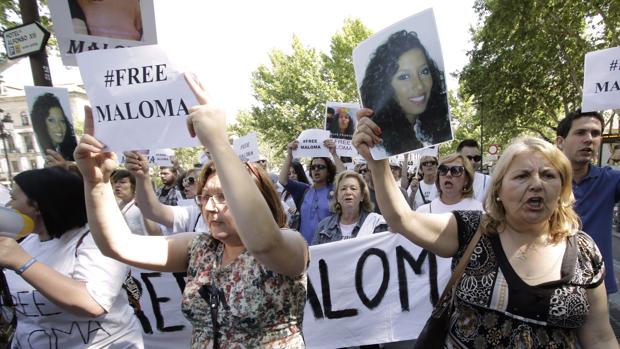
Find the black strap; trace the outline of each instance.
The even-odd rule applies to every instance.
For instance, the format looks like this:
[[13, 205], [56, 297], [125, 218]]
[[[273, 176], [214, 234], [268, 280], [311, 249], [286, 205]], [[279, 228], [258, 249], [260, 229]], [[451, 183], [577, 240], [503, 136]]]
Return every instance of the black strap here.
[[213, 329], [213, 349], [220, 349], [219, 340], [220, 335], [219, 330], [218, 314], [220, 302], [225, 307], [227, 307], [224, 292], [216, 286], [214, 282], [209, 285], [202, 285], [200, 289], [199, 288], [199, 293], [204, 300], [208, 303], [210, 310], [211, 317]]
[[429, 202], [425, 197], [422, 189], [420, 185], [418, 189], [422, 198], [424, 204], [430, 203]]
[[77, 242], [75, 252], [75, 257], [79, 256], [78, 255], [78, 248], [81, 244], [86, 236], [87, 235], [90, 233], [90, 230], [87, 230], [79, 239]]
[[197, 225], [202, 216], [201, 217], [201, 212], [200, 212], [197, 217], [194, 223], [194, 225], [192, 231], [195, 232], [196, 232]]

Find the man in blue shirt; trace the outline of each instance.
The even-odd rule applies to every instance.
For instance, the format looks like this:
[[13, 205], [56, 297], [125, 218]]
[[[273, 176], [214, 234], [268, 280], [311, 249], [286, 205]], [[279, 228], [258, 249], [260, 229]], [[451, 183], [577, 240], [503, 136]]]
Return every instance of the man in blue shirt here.
[[603, 256], [606, 269], [605, 282], [607, 293], [617, 293], [617, 286], [614, 271], [612, 243], [612, 217], [615, 204], [620, 200], [620, 171], [615, 170], [608, 166], [602, 167], [592, 166], [591, 161], [596, 157], [601, 145], [604, 121], [602, 115], [596, 112], [582, 112], [578, 110], [569, 114], [558, 123], [556, 144], [560, 148], [570, 161], [573, 169], [573, 191], [576, 201], [574, 207], [582, 222], [582, 229], [595, 240]]

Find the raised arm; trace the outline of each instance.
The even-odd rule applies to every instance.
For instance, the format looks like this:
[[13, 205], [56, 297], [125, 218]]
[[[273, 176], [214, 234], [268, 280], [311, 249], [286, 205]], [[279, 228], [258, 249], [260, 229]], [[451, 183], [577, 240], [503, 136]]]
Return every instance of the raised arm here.
[[124, 152], [125, 159], [125, 167], [136, 177], [136, 201], [144, 217], [172, 229], [174, 222], [174, 214], [172, 208], [161, 203], [157, 198], [150, 182], [148, 161], [142, 154], [137, 151]]
[[332, 156], [333, 161], [336, 168], [336, 174], [345, 170], [345, 168], [344, 164], [341, 159], [338, 155], [336, 151], [337, 147], [336, 148], [336, 144], [333, 139], [325, 139], [324, 144], [328, 149], [330, 153]]
[[88, 107], [86, 114], [84, 135], [75, 150], [74, 157], [83, 175], [88, 222], [95, 242], [103, 254], [107, 256], [133, 266], [160, 271], [181, 272], [187, 270], [187, 255], [190, 242], [195, 235], [194, 233], [179, 234], [171, 236], [144, 236], [132, 234], [123, 217], [116, 203], [110, 182], [110, 175], [117, 165], [113, 153], [103, 151], [104, 145], [93, 136], [92, 115]]
[[272, 271], [286, 275], [295, 276], [304, 272], [308, 261], [308, 249], [305, 241], [299, 233], [289, 230], [280, 230], [266, 202], [248, 171], [247, 167], [239, 159], [230, 145], [226, 136], [226, 117], [224, 111], [210, 103], [201, 85], [193, 78], [186, 75], [186, 79], [201, 105], [192, 107], [188, 121], [191, 135], [197, 135], [203, 145], [208, 148], [214, 161], [227, 204], [233, 216], [239, 236], [245, 247], [259, 262]]
[[292, 154], [293, 150], [297, 149], [299, 142], [298, 140], [294, 140], [287, 145], [287, 156], [281, 168], [279, 176], [279, 182], [282, 186], [286, 186], [288, 183], [288, 177], [291, 164], [292, 164], [293, 158]]
[[392, 230], [400, 233], [411, 241], [440, 256], [451, 257], [455, 254], [458, 248], [457, 222], [455, 217], [451, 214], [424, 214], [413, 211], [399, 189], [390, 170], [388, 160], [374, 160], [370, 153], [370, 147], [380, 143], [381, 130], [371, 119], [373, 112], [369, 109], [363, 109], [358, 112], [358, 124], [353, 139], [353, 143], [360, 155], [364, 157], [371, 171], [377, 202], [385, 219]]

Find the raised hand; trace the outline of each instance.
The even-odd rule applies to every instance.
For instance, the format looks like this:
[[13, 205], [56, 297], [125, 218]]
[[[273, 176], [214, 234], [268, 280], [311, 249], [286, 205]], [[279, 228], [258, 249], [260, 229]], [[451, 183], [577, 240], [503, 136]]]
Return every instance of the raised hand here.
[[372, 157], [370, 153], [370, 148], [380, 143], [381, 139], [380, 140], [381, 131], [378, 125], [373, 122], [371, 118], [374, 112], [370, 109], [365, 108], [358, 110], [357, 115], [358, 121], [355, 132], [354, 132], [352, 141], [353, 145], [361, 156], [367, 161], [373, 161]]
[[149, 174], [149, 168], [148, 161], [144, 155], [137, 151], [126, 151], [122, 153], [125, 157], [125, 168], [129, 171], [135, 176], [138, 177], [147, 178]]
[[215, 142], [222, 142], [229, 145], [227, 136], [226, 117], [224, 110], [213, 103], [202, 85], [195, 76], [190, 75], [186, 73], [185, 78], [189, 86], [192, 90], [198, 101], [199, 105], [190, 108], [190, 113], [187, 119], [187, 123], [189, 134], [193, 137], [197, 136], [203, 145], [207, 147]]
[[84, 133], [74, 152], [74, 157], [79, 169], [83, 176], [83, 180], [92, 184], [105, 183], [109, 182], [112, 171], [117, 168], [116, 155], [112, 152], [104, 151], [105, 145], [94, 137], [94, 131], [92, 111], [89, 106], [84, 106], [85, 116]]
[[45, 152], [46, 153], [45, 157], [45, 161], [46, 167], [51, 166], [58, 166], [65, 167], [67, 164], [67, 162], [61, 154], [51, 149], [46, 149]]

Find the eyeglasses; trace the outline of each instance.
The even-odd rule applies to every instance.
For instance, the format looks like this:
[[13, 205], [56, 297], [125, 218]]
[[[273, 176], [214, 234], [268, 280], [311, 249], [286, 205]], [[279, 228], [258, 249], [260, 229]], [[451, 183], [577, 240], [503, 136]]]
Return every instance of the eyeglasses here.
[[424, 161], [426, 162], [421, 162], [421, 165], [424, 166], [436, 166], [437, 164], [437, 162], [435, 161]]
[[201, 206], [201, 207], [207, 204], [207, 202], [211, 199], [213, 200], [214, 204], [218, 204], [221, 205], [226, 204], [226, 200], [224, 195], [223, 193], [219, 193], [217, 194], [212, 195], [204, 194], [195, 196], [194, 199], [197, 205]]
[[309, 166], [309, 168], [311, 171], [316, 170], [323, 170], [327, 168], [327, 166], [325, 165], [318, 164], [320, 165], [313, 165]]
[[267, 162], [267, 160], [259, 160], [256, 162], [263, 164]]
[[184, 177], [182, 183], [184, 185], [191, 185], [195, 184], [196, 181], [194, 177]]
[[445, 176], [449, 171], [453, 177], [460, 177], [464, 172], [464, 166], [459, 165], [455, 166], [451, 166], [441, 165], [437, 168], [440, 176]]
[[469, 156], [465, 156], [472, 162], [477, 162], [481, 161], [482, 157], [479, 155], [471, 156], [470, 154]]

